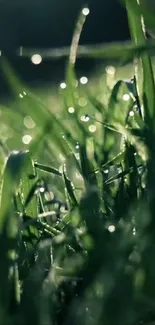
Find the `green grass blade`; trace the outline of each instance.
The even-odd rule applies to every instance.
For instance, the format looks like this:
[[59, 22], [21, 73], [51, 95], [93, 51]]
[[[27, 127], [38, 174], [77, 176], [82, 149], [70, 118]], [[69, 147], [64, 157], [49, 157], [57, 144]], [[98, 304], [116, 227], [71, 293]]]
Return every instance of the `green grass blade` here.
[[69, 178], [68, 178], [66, 174], [65, 168], [64, 166], [63, 170], [64, 184], [65, 182], [66, 193], [68, 198], [69, 204], [69, 208], [71, 209], [76, 208], [74, 207], [78, 205], [78, 203], [74, 192], [74, 188], [72, 183]]
[[42, 171], [53, 174], [58, 176], [62, 176], [62, 173], [57, 170], [57, 169], [53, 167], [40, 164], [36, 162], [34, 164], [36, 168], [37, 168]]
[[[154, 134], [155, 128], [155, 122], [154, 124], [155, 116], [155, 86], [152, 66], [150, 57], [149, 56], [147, 52], [143, 54], [142, 53], [141, 57], [143, 72], [143, 88], [142, 93], [144, 108], [144, 117], [147, 124], [152, 130]], [[126, 6], [128, 14], [128, 17], [131, 35], [133, 40], [137, 46], [146, 45], [145, 29], [144, 24], [143, 18], [141, 12], [141, 8], [137, 0], [126, 0]]]

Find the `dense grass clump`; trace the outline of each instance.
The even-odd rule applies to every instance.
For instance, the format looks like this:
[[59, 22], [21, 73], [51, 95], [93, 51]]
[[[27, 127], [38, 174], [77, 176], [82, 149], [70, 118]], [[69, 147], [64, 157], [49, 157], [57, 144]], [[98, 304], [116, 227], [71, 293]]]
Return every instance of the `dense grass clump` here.
[[[80, 34], [85, 20], [85, 14], [81, 14], [75, 30], [66, 72], [66, 87], [63, 91], [62, 114], [56, 114], [54, 107], [48, 108], [26, 88], [18, 79], [7, 62], [3, 61], [3, 71], [7, 78], [14, 96], [12, 107], [1, 107], [1, 123], [3, 127], [1, 167], [0, 246], [0, 324], [21, 325], [35, 324], [58, 325], [130, 325], [147, 324], [155, 320], [155, 166], [155, 90], [152, 66], [148, 51], [154, 46], [146, 41], [141, 15], [141, 8], [136, 0], [125, 0], [132, 40], [125, 44], [116, 44], [93, 49], [81, 48], [81, 55], [104, 57], [127, 60], [134, 59], [132, 80], [114, 80], [110, 87], [105, 82], [101, 94], [97, 94], [87, 86], [77, 87], [75, 71], [75, 64]], [[29, 150], [10, 151], [10, 148], [22, 149], [21, 138]], [[86, 101], [86, 106], [81, 109], [80, 100]]]

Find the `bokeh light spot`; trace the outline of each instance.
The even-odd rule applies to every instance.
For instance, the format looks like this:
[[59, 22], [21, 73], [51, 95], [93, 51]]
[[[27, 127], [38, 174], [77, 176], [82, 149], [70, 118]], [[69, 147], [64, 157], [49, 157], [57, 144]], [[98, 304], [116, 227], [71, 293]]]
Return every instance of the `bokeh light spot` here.
[[91, 10], [87, 7], [86, 7], [84, 8], [83, 8], [82, 12], [84, 16], [85, 16], [89, 15], [90, 11]]
[[31, 60], [33, 64], [38, 65], [42, 62], [42, 56], [39, 54], [34, 54], [33, 56], [32, 54]]
[[132, 111], [129, 112], [130, 117], [133, 117], [134, 116], [134, 112]]
[[60, 85], [61, 90], [62, 89], [65, 89], [67, 86], [65, 82], [62, 82]]
[[130, 99], [130, 95], [128, 94], [124, 94], [123, 96], [123, 100], [126, 101], [128, 101]]
[[80, 83], [84, 85], [88, 83], [88, 78], [84, 76], [80, 78]]
[[24, 124], [26, 128], [30, 129], [34, 128], [36, 124], [35, 123], [31, 117], [30, 116], [26, 116], [24, 119]]
[[108, 228], [108, 231], [111, 233], [115, 232], [115, 226], [114, 225], [110, 225]]
[[69, 113], [72, 114], [76, 111], [75, 110], [74, 107], [69, 107], [68, 110]]
[[107, 66], [105, 70], [106, 70], [106, 73], [110, 75], [114, 75], [116, 72], [116, 68], [113, 66]]
[[32, 138], [30, 135], [24, 135], [22, 139], [22, 142], [27, 145], [31, 142]]
[[89, 130], [92, 134], [93, 133], [96, 131], [96, 126], [92, 124], [92, 125], [89, 126]]

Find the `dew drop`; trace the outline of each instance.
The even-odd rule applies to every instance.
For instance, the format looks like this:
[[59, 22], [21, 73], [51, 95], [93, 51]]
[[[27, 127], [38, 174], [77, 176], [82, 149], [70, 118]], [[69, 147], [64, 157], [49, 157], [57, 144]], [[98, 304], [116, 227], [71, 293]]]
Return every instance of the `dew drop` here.
[[89, 130], [92, 134], [93, 133], [96, 131], [96, 126], [92, 124], [92, 125], [89, 126]]
[[30, 135], [24, 135], [22, 139], [22, 142], [27, 145], [31, 142], [32, 138]]
[[87, 122], [88, 122], [90, 118], [88, 117], [90, 116], [86, 115], [84, 117], [84, 121]]
[[42, 187], [38, 190], [42, 193], [44, 193], [45, 189], [46, 188]]
[[123, 98], [124, 101], [128, 101], [130, 99], [130, 95], [128, 94], [124, 94], [122, 98]]
[[32, 54], [31, 60], [33, 64], [38, 65], [42, 62], [42, 56], [39, 54], [34, 54], [33, 56]]
[[113, 66], [107, 66], [105, 70], [106, 70], [106, 73], [113, 76], [116, 72], [116, 68]]
[[86, 106], [88, 102], [87, 102], [86, 98], [82, 97], [80, 99], [79, 97], [78, 103], [80, 106], [85, 107]]
[[115, 226], [114, 225], [110, 225], [108, 228], [108, 231], [111, 233], [115, 232]]
[[63, 83], [60, 83], [60, 87], [61, 89], [65, 89], [67, 86], [65, 82], [61, 82]]
[[132, 111], [129, 112], [130, 117], [133, 117], [134, 116], [134, 112]]
[[69, 107], [68, 110], [69, 113], [72, 114], [76, 111], [75, 110], [74, 107]]
[[87, 7], [86, 7], [84, 8], [83, 8], [82, 12], [84, 16], [85, 16], [89, 15], [90, 11], [91, 10]]
[[26, 116], [24, 119], [24, 124], [26, 128], [30, 129], [34, 128], [36, 124], [35, 123], [31, 117], [30, 116]]
[[88, 78], [84, 76], [80, 78], [80, 83], [84, 85], [88, 83]]

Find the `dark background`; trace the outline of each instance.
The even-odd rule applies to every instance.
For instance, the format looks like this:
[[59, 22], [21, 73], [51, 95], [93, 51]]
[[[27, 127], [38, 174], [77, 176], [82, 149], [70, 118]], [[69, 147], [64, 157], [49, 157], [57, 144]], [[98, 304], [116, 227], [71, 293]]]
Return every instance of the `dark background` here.
[[[87, 3], [83, 0], [0, 0], [0, 48], [3, 55], [7, 56], [17, 71], [21, 78], [30, 83], [41, 80], [48, 81], [49, 79], [53, 81], [63, 77], [63, 73], [65, 64], [64, 60], [53, 62], [50, 59], [42, 62], [40, 66], [34, 66], [29, 59], [17, 57], [15, 54], [16, 49], [22, 46], [26, 47], [51, 48], [66, 46], [70, 45], [75, 24], [77, 17], [82, 6], [88, 6], [90, 9], [90, 14], [87, 18], [81, 38], [80, 44], [91, 44], [125, 40], [129, 38], [127, 19], [125, 10], [120, 4], [118, 0], [87, 0]], [[79, 69], [90, 72], [95, 64], [94, 60], [83, 61], [79, 62]], [[0, 89], [1, 93], [7, 91], [2, 74], [0, 77]]]

